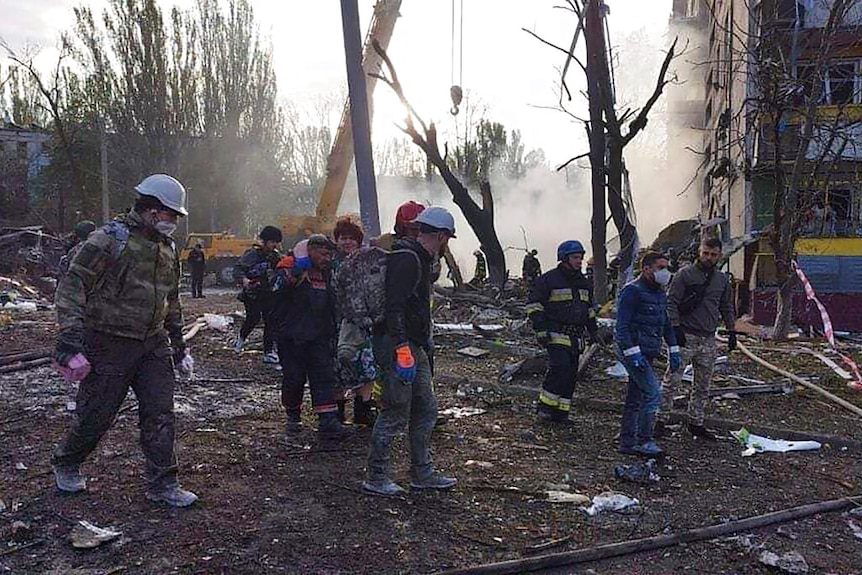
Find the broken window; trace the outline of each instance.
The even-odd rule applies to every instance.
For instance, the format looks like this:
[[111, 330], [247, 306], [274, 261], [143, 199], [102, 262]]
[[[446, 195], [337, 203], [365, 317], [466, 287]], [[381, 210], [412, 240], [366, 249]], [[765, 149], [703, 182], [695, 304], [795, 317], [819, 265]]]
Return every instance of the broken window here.
[[805, 18], [805, 7], [804, 3], [793, 0], [778, 0], [776, 7], [776, 22], [796, 23], [797, 17], [801, 26], [804, 26]]
[[845, 62], [832, 65], [827, 71], [827, 92], [825, 100], [827, 104], [834, 105], [843, 105], [852, 103], [856, 101], [856, 81], [857, 75], [855, 62]]

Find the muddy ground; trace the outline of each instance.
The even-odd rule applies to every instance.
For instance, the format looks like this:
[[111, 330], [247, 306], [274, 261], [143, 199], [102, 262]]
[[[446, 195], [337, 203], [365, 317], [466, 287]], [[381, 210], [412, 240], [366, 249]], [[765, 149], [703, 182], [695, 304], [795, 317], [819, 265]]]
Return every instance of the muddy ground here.
[[[320, 443], [311, 429], [298, 436], [286, 436], [278, 399], [279, 371], [262, 364], [260, 352], [253, 349], [238, 356], [228, 349], [231, 334], [206, 329], [192, 340], [197, 380], [179, 382], [176, 395], [182, 481], [202, 498], [191, 510], [172, 510], [150, 504], [143, 498], [143, 463], [137, 440], [136, 404], [130, 396], [114, 427], [85, 466], [90, 491], [65, 497], [55, 490], [49, 464], [50, 452], [73, 420], [74, 388], [45, 367], [0, 376], [0, 573], [421, 573], [529, 556], [533, 546], [565, 538], [552, 552], [685, 530], [814, 502], [858, 494], [862, 489], [862, 461], [859, 450], [825, 445], [818, 451], [740, 457], [741, 447], [727, 435], [717, 445], [691, 439], [681, 428], [662, 442], [668, 454], [656, 483], [644, 486], [615, 480], [613, 469], [618, 463], [634, 463], [614, 451], [620, 417], [612, 412], [575, 408], [573, 430], [552, 430], [535, 423], [531, 396], [509, 393], [497, 385], [500, 367], [517, 359], [495, 352], [478, 360], [462, 357], [456, 350], [474, 341], [468, 336], [439, 336], [437, 391], [442, 407], [479, 407], [487, 413], [450, 421], [434, 433], [434, 453], [438, 468], [459, 478], [459, 486], [451, 493], [412, 494], [400, 499], [379, 499], [360, 493], [369, 432], [366, 428], [342, 443]], [[862, 540], [855, 538], [847, 515], [833, 513], [750, 532], [751, 537], [725, 538], [553, 571], [557, 573], [768, 573], [757, 560], [761, 550], [801, 552], [812, 573], [861, 573]], [[758, 425], [836, 435], [862, 441], [860, 418], [803, 389], [788, 395], [752, 395], [711, 404], [709, 415]], [[50, 311], [16, 315], [13, 323], [0, 329], [0, 353], [50, 348], [54, 332]], [[576, 504], [547, 502], [544, 491], [563, 486], [591, 497], [610, 489], [639, 499], [642, 511], [634, 516], [609, 513], [588, 517]], [[823, 386], [862, 407], [862, 393], [852, 391], [817, 360], [790, 347], [756, 351], [766, 358], [817, 380]], [[614, 361], [606, 351], [595, 360], [577, 390], [583, 396], [621, 402], [625, 384], [603, 373]], [[72, 549], [68, 534], [79, 519], [123, 532], [120, 538], [90, 551]], [[220, 291], [203, 300], [185, 300], [187, 318], [241, 309], [231, 294]], [[777, 383], [781, 381], [737, 353], [731, 355], [726, 372]], [[396, 480], [407, 482], [406, 454], [402, 441], [396, 453]], [[715, 386], [740, 385], [720, 377]], [[536, 386], [538, 379], [514, 382]]]

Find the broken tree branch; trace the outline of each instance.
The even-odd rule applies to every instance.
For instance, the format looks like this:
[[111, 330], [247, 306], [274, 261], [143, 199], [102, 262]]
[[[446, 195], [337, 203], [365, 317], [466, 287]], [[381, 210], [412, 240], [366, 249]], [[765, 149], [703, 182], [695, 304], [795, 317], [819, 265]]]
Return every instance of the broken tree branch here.
[[681, 544], [712, 539], [754, 529], [804, 518], [823, 513], [841, 511], [862, 504], [862, 496], [837, 499], [810, 504], [730, 522], [693, 529], [670, 535], [663, 535], [609, 544], [591, 548], [544, 555], [536, 557], [501, 562], [439, 572], [438, 575], [503, 575], [548, 569], [554, 567], [567, 566], [665, 548]]

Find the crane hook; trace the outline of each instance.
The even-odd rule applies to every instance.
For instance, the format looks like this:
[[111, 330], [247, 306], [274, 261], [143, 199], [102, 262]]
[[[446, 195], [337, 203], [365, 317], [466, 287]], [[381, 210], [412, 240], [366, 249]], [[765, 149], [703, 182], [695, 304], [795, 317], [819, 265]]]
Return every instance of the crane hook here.
[[450, 109], [450, 113], [454, 116], [457, 116], [459, 112], [459, 107], [462, 101], [463, 96], [463, 92], [461, 87], [457, 85], [453, 85], [450, 89], [450, 96], [454, 106]]

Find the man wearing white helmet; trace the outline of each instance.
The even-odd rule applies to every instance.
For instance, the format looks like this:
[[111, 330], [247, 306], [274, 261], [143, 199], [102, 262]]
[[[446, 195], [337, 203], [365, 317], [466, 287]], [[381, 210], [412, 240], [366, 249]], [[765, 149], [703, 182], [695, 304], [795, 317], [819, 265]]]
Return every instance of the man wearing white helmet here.
[[404, 489], [390, 479], [391, 442], [408, 427], [411, 463], [411, 488], [416, 489], [449, 489], [455, 486], [457, 480], [437, 474], [431, 459], [430, 440], [437, 417], [437, 401], [432, 387], [431, 348], [431, 266], [455, 235], [454, 218], [445, 208], [429, 207], [414, 220], [420, 228], [417, 238], [405, 237], [395, 241], [386, 265], [385, 321], [373, 328], [373, 343], [375, 359], [383, 372], [382, 406], [373, 429], [366, 479], [362, 487], [370, 493], [389, 496], [404, 493]]
[[55, 450], [52, 461], [57, 487], [64, 492], [78, 492], [87, 489], [79, 468], [112, 424], [131, 386], [139, 405], [140, 440], [146, 460], [147, 499], [177, 507], [185, 507], [195, 502], [197, 495], [181, 488], [177, 479], [177, 462], [174, 448], [175, 422], [173, 407], [174, 372], [172, 362], [188, 372], [193, 364], [182, 338], [182, 313], [179, 298], [179, 259], [172, 237], [179, 217], [186, 216], [185, 190], [181, 183], [168, 175], [156, 174], [144, 179], [135, 189], [139, 195], [133, 209], [91, 234], [71, 263], [68, 273], [59, 284], [55, 298], [60, 333], [57, 340], [55, 356], [57, 367], [69, 381], [80, 381], [76, 404], [76, 419], [68, 435]]

